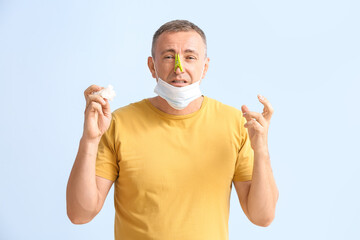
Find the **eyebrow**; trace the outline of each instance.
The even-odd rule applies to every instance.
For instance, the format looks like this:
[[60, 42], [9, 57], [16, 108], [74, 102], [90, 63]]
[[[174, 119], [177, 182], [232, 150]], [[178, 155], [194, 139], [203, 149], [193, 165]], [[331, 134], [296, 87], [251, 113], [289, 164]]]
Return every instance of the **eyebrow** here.
[[161, 54], [162, 55], [168, 52], [174, 53], [175, 55], [176, 51], [173, 49], [166, 49], [162, 51]]
[[195, 50], [191, 49], [187, 49], [186, 48], [185, 53], [191, 53], [196, 55], [199, 56], [199, 53]]

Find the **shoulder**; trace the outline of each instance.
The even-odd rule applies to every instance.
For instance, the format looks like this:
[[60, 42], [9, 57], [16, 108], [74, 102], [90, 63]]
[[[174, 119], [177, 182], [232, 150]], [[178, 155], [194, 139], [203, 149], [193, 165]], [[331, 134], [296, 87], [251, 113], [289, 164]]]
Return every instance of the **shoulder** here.
[[134, 102], [122, 107], [117, 108], [117, 109], [112, 112], [113, 117], [118, 118], [133, 116], [141, 114], [144, 114], [144, 110], [145, 111], [147, 106], [146, 99], [144, 99], [137, 102]]
[[243, 134], [245, 133], [244, 125], [246, 122], [246, 120], [241, 110], [227, 104], [225, 104], [219, 101], [212, 98], [208, 98], [208, 103], [207, 110], [208, 108], [207, 117], [211, 119], [215, 119], [218, 125], [222, 126], [226, 126], [230, 129], [235, 129], [236, 132]]
[[242, 112], [241, 110], [229, 105], [223, 103], [215, 99], [208, 97], [207, 96], [208, 100], [207, 104], [210, 111], [214, 111], [218, 114], [223, 114], [226, 116], [231, 116], [242, 117]]

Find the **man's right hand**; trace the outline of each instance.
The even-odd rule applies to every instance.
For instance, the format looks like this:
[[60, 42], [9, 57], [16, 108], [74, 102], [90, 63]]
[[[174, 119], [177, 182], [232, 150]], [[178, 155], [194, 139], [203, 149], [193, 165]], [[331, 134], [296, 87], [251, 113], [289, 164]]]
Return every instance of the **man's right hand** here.
[[109, 127], [112, 116], [111, 115], [110, 105], [107, 99], [102, 98], [100, 95], [95, 95], [91, 93], [99, 91], [104, 88], [96, 85], [92, 85], [84, 91], [84, 95], [86, 100], [85, 116], [84, 125], [83, 138], [90, 141], [94, 140], [99, 141], [101, 137], [106, 131]]

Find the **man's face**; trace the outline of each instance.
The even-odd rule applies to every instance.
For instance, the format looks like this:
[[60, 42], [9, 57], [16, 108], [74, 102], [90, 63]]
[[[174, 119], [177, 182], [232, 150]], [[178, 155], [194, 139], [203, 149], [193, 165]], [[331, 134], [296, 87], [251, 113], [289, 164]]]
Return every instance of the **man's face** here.
[[[156, 78], [155, 67], [159, 78], [168, 83], [174, 86], [179, 87], [187, 86], [204, 78], [208, 68], [209, 58], [205, 58], [205, 45], [200, 35], [195, 31], [190, 31], [186, 32], [170, 32], [161, 34], [156, 42], [155, 49], [155, 54], [154, 58], [155, 68], [150, 56], [148, 60], [148, 65], [153, 77]], [[180, 59], [183, 70], [183, 73], [178, 67], [174, 73], [175, 59], [175, 54], [179, 54]]]

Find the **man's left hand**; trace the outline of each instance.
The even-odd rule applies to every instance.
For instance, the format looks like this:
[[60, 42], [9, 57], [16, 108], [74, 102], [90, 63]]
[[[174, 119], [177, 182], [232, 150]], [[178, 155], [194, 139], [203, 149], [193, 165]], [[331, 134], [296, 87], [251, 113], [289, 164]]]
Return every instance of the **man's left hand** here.
[[243, 126], [248, 129], [249, 137], [250, 137], [251, 145], [254, 151], [264, 151], [268, 152], [268, 146], [267, 142], [268, 136], [268, 130], [270, 122], [271, 117], [274, 111], [269, 101], [264, 97], [258, 94], [258, 99], [264, 106], [262, 114], [255, 112], [250, 112], [246, 105], [244, 105], [241, 107], [243, 114], [247, 121]]

